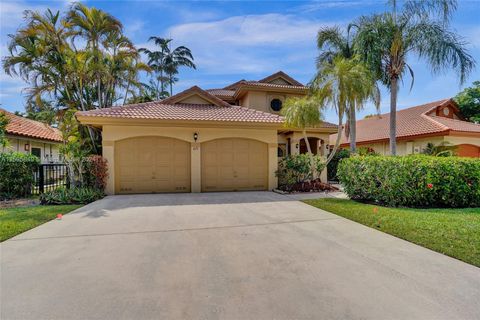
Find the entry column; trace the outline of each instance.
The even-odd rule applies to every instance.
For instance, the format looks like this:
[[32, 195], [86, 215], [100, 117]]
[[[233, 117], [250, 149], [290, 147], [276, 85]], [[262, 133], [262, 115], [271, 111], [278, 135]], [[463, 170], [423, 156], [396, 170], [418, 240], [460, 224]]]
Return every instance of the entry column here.
[[201, 192], [201, 145], [200, 143], [192, 142], [191, 145], [191, 191], [192, 193], [196, 193]]

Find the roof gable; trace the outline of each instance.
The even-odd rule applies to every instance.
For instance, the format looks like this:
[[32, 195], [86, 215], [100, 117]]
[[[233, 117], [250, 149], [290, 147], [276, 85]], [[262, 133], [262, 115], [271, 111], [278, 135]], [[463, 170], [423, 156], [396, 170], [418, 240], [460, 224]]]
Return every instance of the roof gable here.
[[301, 86], [303, 86], [303, 84], [296, 80], [291, 77], [287, 74], [282, 71], [279, 71], [275, 73], [258, 81], [258, 82], [262, 83], [266, 83], [282, 85]]
[[165, 99], [160, 102], [163, 104], [192, 104], [203, 105], [201, 104], [210, 105], [214, 105], [220, 107], [230, 107], [230, 104], [202, 89], [197, 86], [194, 86], [190, 88], [177, 94]]

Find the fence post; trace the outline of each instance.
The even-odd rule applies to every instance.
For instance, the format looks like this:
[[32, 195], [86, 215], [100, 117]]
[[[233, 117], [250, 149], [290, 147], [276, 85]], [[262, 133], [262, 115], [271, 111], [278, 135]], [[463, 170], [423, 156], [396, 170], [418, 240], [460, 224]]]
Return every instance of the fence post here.
[[43, 165], [39, 165], [39, 194], [45, 193], [44, 192], [44, 167]]

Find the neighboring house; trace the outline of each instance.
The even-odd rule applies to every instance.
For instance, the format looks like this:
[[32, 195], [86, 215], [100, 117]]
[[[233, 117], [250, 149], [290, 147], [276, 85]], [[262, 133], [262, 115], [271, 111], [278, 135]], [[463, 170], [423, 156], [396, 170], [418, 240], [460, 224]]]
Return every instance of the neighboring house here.
[[[397, 111], [397, 154], [401, 155], [421, 153], [430, 142], [436, 145], [443, 143], [456, 147], [457, 156], [470, 157], [480, 157], [480, 125], [465, 121], [453, 99], [446, 99]], [[384, 155], [389, 155], [389, 113], [358, 120], [357, 123], [357, 146], [371, 148], [378, 153]], [[349, 148], [349, 141], [343, 133], [341, 140], [341, 147]], [[330, 138], [330, 143], [335, 144], [337, 135], [333, 134]]]
[[38, 157], [43, 164], [48, 163], [55, 163], [60, 162], [60, 156], [59, 149], [63, 140], [59, 130], [44, 123], [18, 116], [3, 109], [0, 109], [0, 112], [5, 114], [9, 121], [6, 128], [6, 136], [9, 144], [5, 147], [0, 147], [0, 152], [14, 151], [23, 153], [32, 154]]
[[[284, 127], [284, 118], [279, 114], [285, 100], [289, 97], [299, 97], [307, 94], [307, 88], [283, 72], [278, 72], [259, 81], [239, 81], [223, 88], [204, 90], [196, 86], [161, 101], [152, 102], [80, 112], [75, 115], [82, 124], [102, 128], [103, 154], [109, 165], [109, 177], [106, 190], [107, 194], [168, 192], [191, 192], [253, 190], [270, 190], [277, 186], [276, 170], [279, 157], [305, 152], [306, 148], [299, 130]], [[330, 133], [337, 132], [337, 126], [325, 122], [314, 128], [308, 129], [309, 141], [314, 153], [325, 156]], [[325, 181], [326, 174], [322, 173]]]

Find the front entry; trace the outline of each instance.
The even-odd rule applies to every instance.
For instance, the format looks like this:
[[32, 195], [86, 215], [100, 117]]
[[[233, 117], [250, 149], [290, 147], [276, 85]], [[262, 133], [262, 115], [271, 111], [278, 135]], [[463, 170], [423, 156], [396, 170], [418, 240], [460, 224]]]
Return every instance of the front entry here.
[[201, 186], [202, 192], [209, 191], [235, 191], [258, 190], [268, 190], [268, 144], [254, 140], [239, 138], [227, 138], [225, 139], [219, 139], [206, 142], [201, 144]]
[[115, 194], [144, 193], [181, 192], [190, 192], [191, 188], [190, 161], [190, 143], [172, 138], [160, 137], [139, 137], [119, 141], [115, 143]]

